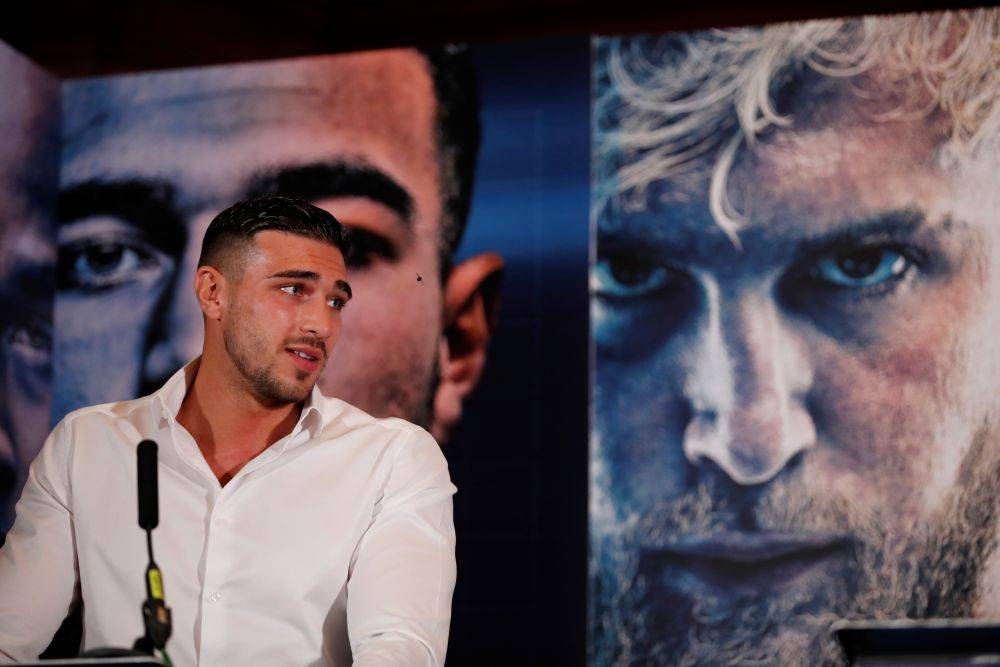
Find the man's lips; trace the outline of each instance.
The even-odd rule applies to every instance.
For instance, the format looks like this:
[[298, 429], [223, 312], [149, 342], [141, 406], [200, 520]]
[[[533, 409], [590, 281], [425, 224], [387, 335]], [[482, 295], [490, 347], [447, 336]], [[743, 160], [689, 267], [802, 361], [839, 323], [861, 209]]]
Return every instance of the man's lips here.
[[853, 542], [849, 535], [837, 533], [802, 533], [778, 531], [750, 532], [733, 531], [714, 534], [685, 536], [677, 540], [660, 544], [642, 546], [641, 553], [643, 567], [662, 572], [674, 571], [678, 568], [686, 570], [705, 583], [726, 586], [741, 584], [756, 587], [782, 585], [836, 556], [845, 554]]
[[679, 557], [705, 558], [736, 563], [756, 563], [825, 550], [843, 545], [850, 540], [847, 535], [828, 533], [801, 533], [777, 531], [766, 531], [762, 532], [729, 532], [698, 536], [687, 536], [659, 547], [659, 551], [672, 553]]
[[308, 346], [301, 346], [297, 345], [287, 347], [286, 350], [295, 364], [300, 368], [310, 373], [321, 368], [325, 356], [325, 352], [319, 348]]

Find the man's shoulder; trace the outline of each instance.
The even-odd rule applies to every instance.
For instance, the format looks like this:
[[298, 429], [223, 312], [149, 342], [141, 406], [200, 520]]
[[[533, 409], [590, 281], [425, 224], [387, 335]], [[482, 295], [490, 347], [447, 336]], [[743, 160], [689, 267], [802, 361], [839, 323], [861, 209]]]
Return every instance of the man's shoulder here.
[[149, 407], [154, 397], [150, 395], [128, 400], [112, 402], [79, 408], [68, 413], [62, 418], [57, 426], [70, 427], [95, 423], [105, 423], [129, 419], [138, 411]]

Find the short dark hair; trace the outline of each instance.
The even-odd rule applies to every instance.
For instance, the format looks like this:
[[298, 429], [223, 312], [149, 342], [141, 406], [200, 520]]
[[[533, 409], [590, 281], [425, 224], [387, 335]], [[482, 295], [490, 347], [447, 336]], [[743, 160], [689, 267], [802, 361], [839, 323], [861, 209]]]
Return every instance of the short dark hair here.
[[436, 100], [435, 126], [441, 179], [442, 216], [440, 234], [440, 248], [442, 275], [446, 275], [451, 263], [451, 259], [463, 236], [470, 208], [474, 175], [481, 134], [479, 111], [479, 98], [476, 75], [468, 49], [462, 45], [419, 49], [420, 53], [428, 62]]
[[330, 213], [305, 201], [296, 198], [283, 196], [262, 196], [234, 204], [217, 215], [210, 224], [203, 238], [198, 266], [211, 265], [226, 270], [218, 264], [225, 263], [224, 256], [249, 244], [255, 235], [264, 231], [279, 231], [327, 243], [338, 248], [346, 259], [351, 250], [347, 234], [341, 223]]

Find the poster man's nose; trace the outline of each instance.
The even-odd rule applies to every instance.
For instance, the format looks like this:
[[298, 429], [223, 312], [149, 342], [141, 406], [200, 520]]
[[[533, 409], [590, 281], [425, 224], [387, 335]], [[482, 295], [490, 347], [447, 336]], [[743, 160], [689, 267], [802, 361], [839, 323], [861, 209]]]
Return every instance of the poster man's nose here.
[[763, 484], [777, 476], [796, 455], [815, 443], [815, 427], [804, 403], [805, 392], [809, 388], [812, 374], [807, 354], [791, 329], [783, 322], [777, 306], [766, 290], [741, 292], [732, 296], [721, 295], [717, 284], [706, 287], [707, 316], [695, 340], [685, 385], [693, 414], [685, 430], [683, 448], [688, 460], [696, 464], [706, 459], [718, 466], [735, 482], [742, 485]]
[[143, 371], [144, 391], [153, 391], [180, 367], [201, 353], [203, 338], [202, 314], [194, 291], [193, 281], [201, 250], [202, 237], [214, 214], [202, 213], [190, 220], [188, 242], [177, 262], [174, 276], [168, 289], [160, 303], [160, 310], [153, 322], [149, 337], [149, 345]]
[[144, 365], [144, 376], [154, 382], [168, 377], [185, 363], [200, 354], [202, 345], [203, 327], [201, 320], [201, 312], [193, 295], [193, 290], [187, 280], [183, 280], [184, 276], [180, 276], [163, 305], [167, 310], [164, 317], [154, 324], [159, 330], [151, 332], [151, 344]]

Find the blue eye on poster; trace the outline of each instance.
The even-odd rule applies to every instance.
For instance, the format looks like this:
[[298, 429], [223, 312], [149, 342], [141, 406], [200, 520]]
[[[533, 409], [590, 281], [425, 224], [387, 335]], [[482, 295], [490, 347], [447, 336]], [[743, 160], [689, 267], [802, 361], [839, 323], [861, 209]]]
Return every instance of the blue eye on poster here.
[[835, 620], [1000, 616], [996, 510], [1000, 489], [1000, 344], [994, 332], [1000, 319], [1000, 114], [997, 66], [998, 12], [993, 10], [812, 22], [684, 34], [597, 38], [593, 44], [591, 325], [594, 359], [592, 372], [590, 657], [592, 664], [826, 664], [841, 659], [829, 629]]
[[401, 416], [428, 428], [444, 446], [455, 482], [460, 571], [455, 597], [451, 660], [560, 661], [605, 665], [836, 664], [842, 659], [828, 630], [839, 619], [1000, 618], [1000, 385], [1000, 11], [995, 8], [650, 35], [612, 36], [424, 50], [399, 49], [60, 81], [0, 44], [0, 129], [6, 139], [0, 161], [0, 507], [0, 535], [9, 527], [14, 501], [51, 422], [79, 407], [147, 394], [200, 351], [202, 322], [191, 284], [204, 231], [215, 214], [237, 200], [267, 193], [300, 196], [330, 210], [349, 228], [355, 251], [346, 258], [354, 294], [320, 388], [379, 416]]

